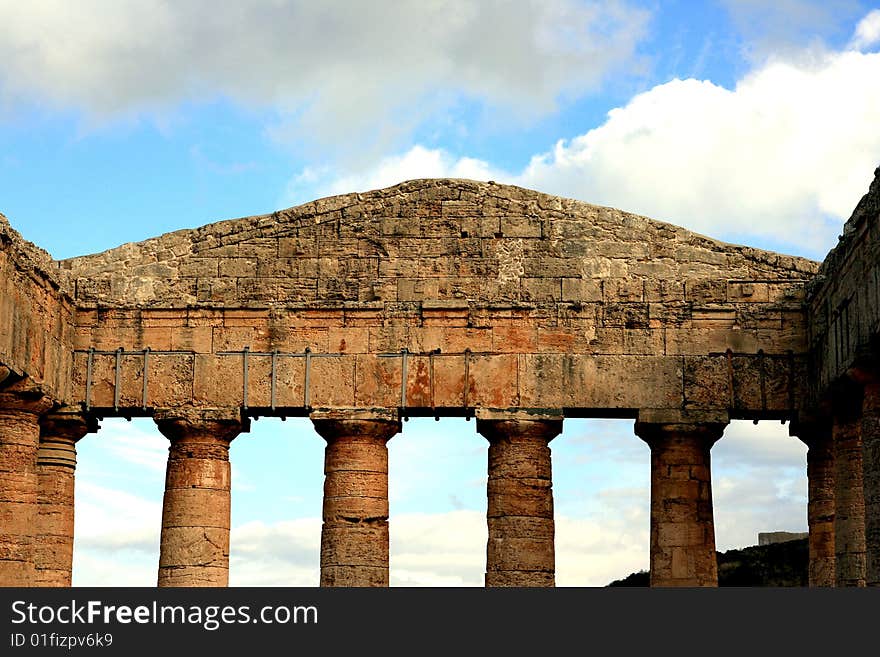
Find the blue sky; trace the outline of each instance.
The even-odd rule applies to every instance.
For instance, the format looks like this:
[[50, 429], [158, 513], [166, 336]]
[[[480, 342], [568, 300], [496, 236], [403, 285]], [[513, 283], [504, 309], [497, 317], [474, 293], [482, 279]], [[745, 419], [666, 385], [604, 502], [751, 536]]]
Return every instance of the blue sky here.
[[[333, 193], [372, 189], [415, 177], [454, 176], [497, 180], [645, 214], [721, 239], [823, 259], [880, 162], [880, 8], [874, 1], [722, 0], [706, 2], [435, 0], [430, 2], [247, 0], [222, 9], [207, 0], [177, 2], [0, 0], [0, 210], [25, 237], [61, 259], [227, 218], [264, 213]], [[399, 584], [479, 584], [485, 556], [485, 443], [464, 420], [411, 421], [391, 443], [392, 581]], [[553, 441], [559, 583], [599, 585], [647, 565], [648, 450], [632, 433], [631, 421], [567, 421], [564, 434]], [[305, 422], [261, 420], [234, 442], [232, 583], [316, 584], [322, 443]], [[165, 444], [148, 422], [110, 421], [80, 444], [75, 584], [154, 583]], [[723, 549], [753, 543], [757, 531], [806, 529], [804, 448], [779, 425], [734, 423], [713, 450], [718, 543]]]

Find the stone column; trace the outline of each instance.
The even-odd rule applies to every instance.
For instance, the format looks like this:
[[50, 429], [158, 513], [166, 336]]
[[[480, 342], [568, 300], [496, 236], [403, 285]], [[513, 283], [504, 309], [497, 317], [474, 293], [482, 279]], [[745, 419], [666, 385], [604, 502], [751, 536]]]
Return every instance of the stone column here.
[[74, 491], [76, 460], [75, 443], [88, 432], [97, 430], [96, 422], [87, 420], [78, 409], [58, 409], [42, 417], [40, 421], [41, 434], [37, 460], [38, 484], [38, 503], [37, 534], [35, 548], [36, 586], [59, 587], [71, 587], [74, 529]]
[[722, 435], [726, 425], [722, 423], [690, 424], [678, 423], [651, 423], [638, 421], [635, 426], [635, 433], [651, 447], [651, 460], [650, 583], [652, 587], [712, 587], [718, 584], [711, 485], [710, 448]]
[[865, 385], [862, 409], [861, 430], [863, 463], [863, 490], [865, 514], [866, 580], [866, 585], [871, 587], [880, 586], [880, 382], [875, 379]]
[[488, 461], [487, 510], [488, 535], [485, 583], [486, 587], [549, 587], [555, 585], [554, 509], [553, 504], [550, 441], [562, 431], [562, 418], [511, 417], [507, 419], [488, 419], [477, 416], [477, 431], [489, 441]]
[[325, 452], [323, 514], [320, 565], [320, 585], [324, 587], [344, 586], [357, 587], [385, 587], [389, 586], [388, 465], [387, 441], [402, 429], [397, 417], [354, 413], [314, 413], [312, 417], [316, 431], [327, 443]]
[[807, 458], [808, 490], [809, 562], [808, 581], [810, 587], [832, 587], [836, 585], [835, 550], [835, 487], [834, 454], [831, 423], [827, 420], [813, 420], [799, 423], [790, 429], [791, 433], [798, 436], [808, 447]]
[[52, 406], [52, 402], [24, 379], [0, 391], [0, 586], [33, 586], [35, 579], [35, 561], [34, 548], [37, 520], [38, 478], [37, 473], [37, 455], [40, 434], [39, 417]]
[[247, 421], [242, 421], [236, 412], [211, 411], [157, 412], [155, 419], [159, 429], [170, 441], [163, 508], [158, 583], [160, 587], [174, 586], [189, 587], [227, 586], [229, 573], [230, 481], [229, 444], [236, 436], [249, 428]]
[[835, 416], [833, 427], [833, 449], [835, 492], [835, 517], [834, 524], [836, 567], [836, 586], [864, 586], [866, 558], [865, 543], [865, 509], [863, 485], [861, 428], [861, 419], [858, 414], [845, 413]]

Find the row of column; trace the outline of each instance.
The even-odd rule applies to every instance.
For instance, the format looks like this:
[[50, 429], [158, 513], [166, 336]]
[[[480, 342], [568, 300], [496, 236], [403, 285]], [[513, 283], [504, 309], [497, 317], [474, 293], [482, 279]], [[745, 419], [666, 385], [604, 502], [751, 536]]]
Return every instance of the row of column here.
[[97, 425], [86, 421], [80, 413], [57, 409], [47, 414], [53, 405], [40, 391], [26, 385], [17, 385], [0, 392], [0, 584], [7, 586], [70, 586], [74, 535], [74, 500], [75, 442], [89, 431], [96, 431]]
[[[397, 417], [355, 412], [313, 414], [314, 429], [326, 440], [320, 562], [320, 586], [389, 586], [388, 441], [402, 429]], [[477, 419], [477, 431], [489, 441], [488, 457], [486, 586], [546, 587], [555, 585], [554, 517], [550, 441], [562, 431], [561, 417], [499, 415]], [[159, 573], [159, 586], [227, 586], [228, 580], [230, 473], [228, 454], [229, 442], [244, 428], [236, 419], [201, 416], [198, 420], [177, 416], [157, 416], [158, 429], [171, 440], [164, 501]], [[717, 581], [709, 450], [723, 432], [725, 424], [680, 424], [636, 423], [636, 433], [651, 446], [651, 585], [656, 586], [715, 586]]]
[[805, 419], [791, 431], [807, 444], [809, 492], [808, 510], [810, 563], [809, 582], [811, 586], [880, 586], [880, 381], [870, 377], [858, 377], [837, 391], [832, 409], [827, 416]]
[[[86, 433], [97, 429], [76, 412], [51, 412], [45, 399], [7, 391], [0, 395], [0, 584], [10, 586], [69, 586], [71, 582], [75, 444]], [[230, 442], [249, 426], [239, 418], [220, 411], [156, 413], [157, 427], [170, 441], [163, 506], [158, 582], [160, 586], [227, 586], [228, 580], [230, 517]], [[326, 441], [320, 585], [325, 586], [387, 586], [389, 582], [388, 483], [388, 440], [402, 429], [396, 416], [349, 412], [312, 416], [315, 429]], [[489, 440], [487, 506], [488, 537], [485, 584], [489, 586], [552, 586], [555, 580], [554, 525], [550, 441], [562, 431], [562, 417], [505, 414], [477, 418], [477, 431]], [[678, 424], [637, 422], [635, 431], [651, 447], [651, 585], [656, 586], [712, 586], [717, 584], [709, 451], [724, 430], [724, 424]], [[816, 452], [811, 450], [811, 481], [818, 476]]]

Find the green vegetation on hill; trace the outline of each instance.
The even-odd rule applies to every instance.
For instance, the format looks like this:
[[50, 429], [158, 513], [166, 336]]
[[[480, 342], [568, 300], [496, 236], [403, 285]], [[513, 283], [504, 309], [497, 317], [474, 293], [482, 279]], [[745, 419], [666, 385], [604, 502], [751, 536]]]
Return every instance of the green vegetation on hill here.
[[[719, 577], [719, 586], [744, 586], [749, 587], [768, 586], [777, 587], [808, 586], [808, 542], [806, 538], [762, 546], [757, 546], [717, 553]], [[608, 586], [621, 587], [649, 586], [649, 572], [639, 571], [619, 580], [612, 581]]]

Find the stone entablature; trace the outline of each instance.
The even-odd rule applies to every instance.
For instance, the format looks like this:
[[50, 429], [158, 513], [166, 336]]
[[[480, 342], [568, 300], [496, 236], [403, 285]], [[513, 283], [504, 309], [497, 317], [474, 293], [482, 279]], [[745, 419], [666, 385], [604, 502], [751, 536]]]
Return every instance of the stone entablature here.
[[[415, 180], [385, 190], [332, 197], [273, 214], [221, 222], [58, 263], [59, 278], [78, 305], [73, 346], [78, 351], [64, 402], [125, 414], [181, 405], [306, 410], [310, 407], [410, 408], [413, 413], [468, 413], [475, 408], [570, 408], [574, 414], [602, 413], [630, 417], [640, 408], [725, 411], [736, 417], [788, 417], [795, 411], [806, 377], [804, 287], [819, 265], [807, 260], [724, 243], [636, 215], [510, 186], [459, 180]], [[406, 392], [402, 394], [403, 364], [402, 350], [408, 350]], [[247, 394], [244, 385], [244, 350], [249, 350]], [[149, 348], [145, 396], [142, 353]]]

